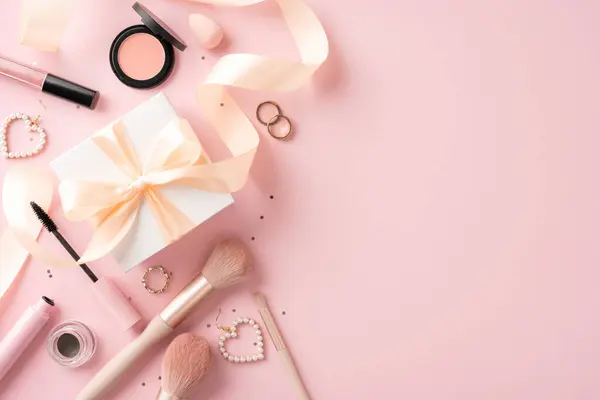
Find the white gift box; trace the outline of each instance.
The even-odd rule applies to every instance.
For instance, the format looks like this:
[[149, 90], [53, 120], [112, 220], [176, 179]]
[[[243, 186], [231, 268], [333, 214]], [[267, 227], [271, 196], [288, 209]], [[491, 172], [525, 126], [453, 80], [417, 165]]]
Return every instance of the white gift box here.
[[[68, 180], [79, 181], [122, 181], [127, 178], [123, 173], [97, 146], [90, 138], [53, 160], [50, 164], [60, 181]], [[170, 122], [179, 118], [177, 114], [164, 94], [160, 93], [118, 119], [124, 123], [134, 149], [141, 164], [145, 164], [150, 155], [150, 149], [156, 137]], [[142, 201], [136, 221], [130, 232], [119, 244], [112, 253], [115, 258], [126, 271], [131, 269], [167, 246], [154, 217], [146, 203]], [[192, 188], [175, 185], [167, 185], [157, 189], [190, 219], [195, 225], [199, 225], [229, 205], [233, 203], [231, 195], [204, 191]], [[95, 135], [112, 130], [114, 121]]]

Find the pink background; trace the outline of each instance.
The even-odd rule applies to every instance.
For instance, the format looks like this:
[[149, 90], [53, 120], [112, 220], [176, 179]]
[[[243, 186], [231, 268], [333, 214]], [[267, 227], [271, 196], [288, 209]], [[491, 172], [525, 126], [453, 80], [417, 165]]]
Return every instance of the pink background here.
[[[291, 142], [278, 142], [264, 134], [249, 186], [235, 196], [237, 203], [143, 265], [160, 263], [174, 272], [173, 288], [163, 296], [149, 296], [140, 285], [141, 267], [124, 276], [109, 259], [91, 265], [100, 274], [114, 274], [146, 319], [150, 319], [195, 272], [215, 239], [231, 233], [247, 240], [257, 259], [257, 276], [247, 284], [216, 295], [179, 329], [207, 336], [215, 346], [217, 309], [222, 307], [221, 324], [239, 315], [258, 316], [250, 295], [257, 288], [265, 292], [314, 399], [596, 399], [600, 397], [600, 299], [597, 288], [600, 277], [600, 218], [598, 174], [600, 143], [598, 110], [600, 87], [597, 19], [600, 3], [588, 0], [342, 1], [310, 0], [331, 38], [331, 56], [310, 87], [284, 95], [236, 92], [236, 97], [251, 117], [259, 101], [275, 99], [294, 122], [297, 134]], [[41, 97], [49, 109], [43, 121], [50, 143], [43, 155], [28, 161], [0, 161], [2, 171], [12, 162], [43, 165], [96, 130], [162, 89], [183, 117], [189, 118], [203, 141], [217, 155], [222, 149], [194, 103], [195, 89], [222, 53], [243, 51], [297, 58], [293, 43], [273, 3], [241, 9], [216, 9], [191, 3], [145, 0], [147, 5], [185, 37], [191, 47], [180, 56], [172, 80], [151, 92], [126, 88], [111, 74], [107, 52], [116, 33], [139, 20], [125, 0], [80, 1], [58, 55], [37, 52], [17, 45], [18, 2], [4, 0], [1, 7], [2, 54], [40, 66], [103, 92], [98, 111], [90, 112], [6, 80], [0, 80], [0, 116], [17, 110], [36, 115]], [[3, 312], [0, 323], [1, 337], [25, 308], [43, 294], [54, 298], [62, 311], [52, 324], [68, 319], [80, 319], [96, 332], [100, 346], [95, 359], [83, 368], [68, 370], [52, 362], [43, 348], [49, 325], [0, 385], [0, 399], [72, 399], [96, 370], [131, 339], [116, 329], [89, 292], [90, 281], [79, 270], [55, 269], [49, 279], [46, 266], [32, 261], [11, 304]], [[293, 387], [269, 342], [266, 363], [249, 366], [231, 365], [217, 358], [201, 399], [294, 399]], [[190, 12], [204, 12], [220, 22], [228, 34], [228, 47], [217, 52], [202, 51], [196, 44], [186, 21]], [[139, 369], [115, 399], [150, 399], [159, 387], [160, 362], [164, 346], [158, 346], [150, 363]], [[87, 242], [88, 228], [58, 219], [64, 234], [81, 250]], [[58, 248], [46, 234], [43, 243]], [[245, 346], [251, 348], [253, 339], [247, 336]]]

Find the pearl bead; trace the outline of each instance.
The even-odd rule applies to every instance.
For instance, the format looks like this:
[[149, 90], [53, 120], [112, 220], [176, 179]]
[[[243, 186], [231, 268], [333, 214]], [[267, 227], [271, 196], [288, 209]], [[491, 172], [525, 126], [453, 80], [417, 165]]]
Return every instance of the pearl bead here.
[[263, 334], [262, 333], [261, 330], [256, 330], [256, 334], [259, 335]]
[[226, 333], [225, 336], [226, 338], [230, 338], [231, 336], [231, 334], [230, 333]]
[[258, 357], [259, 360], [263, 360], [264, 358], [264, 354], [259, 354]]
[[264, 343], [262, 342], [261, 342], [257, 343], [257, 344], [259, 348], [264, 347]]
[[243, 322], [243, 318], [242, 317], [238, 317], [237, 321], [238, 323], [242, 323]]
[[235, 338], [236, 337], [239, 335], [235, 332], [234, 331], [231, 335], [231, 337]]
[[260, 328], [258, 324], [254, 324], [253, 327], [253, 328], [258, 329]]
[[246, 361], [246, 357], [242, 357], [244, 356], [240, 357], [240, 361], [241, 363], [245, 363]]
[[225, 341], [226, 338], [223, 336], [221, 336], [220, 339], [220, 341]]
[[22, 158], [28, 157], [27, 156], [26, 152], [21, 152], [20, 155], [21, 159]]
[[228, 358], [229, 357], [229, 353], [225, 352], [226, 353], [223, 353], [224, 358]]
[[234, 322], [233, 320], [233, 325], [234, 327], [238, 325], [238, 321], [236, 319]]
[[234, 357], [234, 362], [238, 363], [240, 360], [240, 358], [238, 357]]
[[243, 322], [246, 323], [250, 322], [249, 321], [249, 319], [247, 318], [243, 318]]
[[228, 358], [229, 361], [234, 361], [234, 357], [230, 355]]
[[255, 323], [256, 322], [252, 319], [250, 319], [248, 323], [251, 325], [254, 325]]
[[252, 355], [252, 360], [255, 361], [259, 360], [258, 359], [258, 356], [254, 355], [253, 357]]
[[219, 346], [222, 347], [223, 347], [224, 343], [223, 341], [219, 341]]
[[260, 347], [257, 349], [259, 353], [263, 353], [264, 352], [264, 348]]
[[28, 152], [25, 154], [29, 157], [30, 157], [34, 154], [31, 152], [32, 151]]
[[262, 342], [263, 341], [263, 337], [262, 336], [258, 336], [257, 339], [258, 342]]
[[225, 353], [226, 349], [225, 351], [225, 348], [221, 347], [220, 350], [221, 353]]

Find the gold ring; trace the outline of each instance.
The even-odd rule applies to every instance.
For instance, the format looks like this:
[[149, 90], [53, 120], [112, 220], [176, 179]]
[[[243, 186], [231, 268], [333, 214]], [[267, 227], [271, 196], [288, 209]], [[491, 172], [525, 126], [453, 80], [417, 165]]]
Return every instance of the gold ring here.
[[[154, 266], [146, 269], [144, 274], [142, 280], [144, 287], [149, 293], [153, 294], [157, 294], [162, 293], [167, 290], [170, 282], [170, 276], [168, 272], [161, 266]], [[157, 271], [162, 273], [165, 279], [162, 289], [154, 289], [148, 286], [147, 279], [150, 272]]]
[[276, 122], [278, 121], [282, 113], [280, 107], [276, 102], [272, 101], [266, 101], [261, 103], [257, 106], [256, 115], [257, 120], [263, 125], [268, 126], [270, 122], [266, 122], [260, 117], [260, 112], [263, 107], [267, 105], [271, 105], [275, 107], [277, 112], [275, 116], [270, 119], [276, 118]]
[[[280, 140], [283, 139], [287, 138], [292, 132], [293, 128], [292, 129], [292, 124], [289, 118], [284, 115], [280, 114], [271, 118], [267, 124], [267, 129], [270, 135], [275, 138]], [[281, 119], [282, 119], [287, 122], [289, 128], [285, 134], [280, 136], [274, 134], [272, 130], [272, 127]]]

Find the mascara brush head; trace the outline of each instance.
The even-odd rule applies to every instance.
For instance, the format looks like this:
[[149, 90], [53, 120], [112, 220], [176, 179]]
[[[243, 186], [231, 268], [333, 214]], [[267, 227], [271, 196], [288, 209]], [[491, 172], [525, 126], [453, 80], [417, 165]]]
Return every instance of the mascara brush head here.
[[167, 349], [163, 359], [162, 368], [162, 387], [160, 399], [174, 399], [187, 398], [192, 395], [198, 385], [205, 376], [210, 365], [211, 359], [210, 348], [208, 342], [203, 338], [189, 333], [185, 333], [176, 337], [171, 343]]
[[55, 232], [58, 230], [56, 225], [47, 213], [46, 211], [41, 208], [38, 204], [31, 200], [30, 205], [36, 216], [48, 232]]
[[218, 289], [229, 286], [238, 282], [243, 279], [250, 268], [251, 260], [243, 244], [237, 240], [225, 240], [217, 245], [211, 254], [202, 272], [202, 274], [206, 279], [214, 288]]

